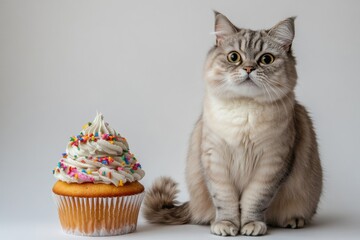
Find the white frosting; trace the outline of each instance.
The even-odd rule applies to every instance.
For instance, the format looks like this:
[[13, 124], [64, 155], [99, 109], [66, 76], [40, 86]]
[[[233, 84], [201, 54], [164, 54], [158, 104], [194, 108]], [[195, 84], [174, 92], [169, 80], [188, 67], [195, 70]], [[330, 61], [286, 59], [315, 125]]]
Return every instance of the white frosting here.
[[54, 171], [54, 176], [58, 179], [69, 183], [72, 182], [80, 183], [87, 182], [113, 184], [117, 186], [130, 182], [137, 181], [143, 178], [144, 172], [134, 156], [130, 153], [128, 144], [125, 138], [121, 137], [117, 132], [104, 122], [102, 114], [97, 114], [96, 118], [91, 124], [87, 124], [78, 136], [72, 137], [66, 148], [66, 153], [60, 161]]

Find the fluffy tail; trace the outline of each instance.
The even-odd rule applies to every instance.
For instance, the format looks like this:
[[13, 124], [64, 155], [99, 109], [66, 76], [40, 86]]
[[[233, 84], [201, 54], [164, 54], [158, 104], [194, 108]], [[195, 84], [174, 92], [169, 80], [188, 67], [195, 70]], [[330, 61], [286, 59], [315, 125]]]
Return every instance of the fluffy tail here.
[[147, 193], [144, 200], [144, 207], [143, 212], [144, 216], [149, 222], [153, 223], [176, 224], [184, 224], [189, 223], [191, 218], [190, 215], [189, 206], [188, 202], [181, 205], [175, 199], [178, 192], [177, 185], [178, 184], [168, 177], [161, 177], [156, 179], [151, 188]]

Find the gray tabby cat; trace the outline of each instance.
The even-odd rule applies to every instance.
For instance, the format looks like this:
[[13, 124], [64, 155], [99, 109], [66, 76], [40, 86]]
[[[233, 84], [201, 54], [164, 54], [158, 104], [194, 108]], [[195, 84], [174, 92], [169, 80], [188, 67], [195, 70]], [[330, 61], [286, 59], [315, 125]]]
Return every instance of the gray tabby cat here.
[[211, 230], [213, 234], [224, 236], [241, 234], [246, 235], [264, 235], [267, 231], [267, 224], [282, 227], [301, 228], [310, 221], [317, 208], [322, 189], [322, 172], [314, 129], [306, 109], [295, 100], [294, 88], [296, 84], [297, 76], [291, 46], [294, 36], [294, 18], [289, 18], [279, 23], [271, 29], [258, 31], [236, 28], [223, 14], [215, 13], [215, 24], [216, 44], [209, 52], [205, 66], [205, 74], [206, 90], [202, 114], [193, 131], [188, 152], [186, 176], [190, 197], [190, 201], [180, 205], [175, 200], [177, 192], [176, 183], [169, 178], [159, 178], [148, 192], [144, 202], [144, 215], [149, 222], [156, 223], [179, 224], [189, 223], [202, 224], [211, 224]]

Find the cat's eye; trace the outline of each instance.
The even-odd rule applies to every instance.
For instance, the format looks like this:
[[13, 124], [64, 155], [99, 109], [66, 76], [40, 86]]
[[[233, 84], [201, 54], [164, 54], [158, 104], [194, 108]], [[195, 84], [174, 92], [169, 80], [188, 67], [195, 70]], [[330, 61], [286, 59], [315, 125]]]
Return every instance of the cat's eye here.
[[227, 56], [227, 60], [232, 63], [240, 63], [241, 61], [241, 57], [239, 53], [235, 51], [230, 52]]
[[261, 63], [266, 65], [270, 64], [274, 62], [275, 58], [272, 54], [266, 53], [262, 55], [259, 60], [260, 62]]

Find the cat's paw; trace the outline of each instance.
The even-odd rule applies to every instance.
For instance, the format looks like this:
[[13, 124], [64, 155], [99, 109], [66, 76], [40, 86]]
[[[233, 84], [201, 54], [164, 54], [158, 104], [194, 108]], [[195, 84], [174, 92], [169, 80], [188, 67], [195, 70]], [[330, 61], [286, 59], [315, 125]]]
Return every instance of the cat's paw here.
[[255, 236], [264, 235], [267, 231], [267, 227], [265, 223], [260, 221], [253, 221], [255, 222], [250, 222], [244, 225], [241, 229], [241, 234], [244, 235], [251, 236]]
[[285, 222], [284, 227], [295, 229], [298, 228], [303, 228], [305, 225], [305, 219], [303, 218], [293, 218]]
[[216, 222], [213, 222], [211, 225], [211, 233], [216, 235], [223, 236], [235, 236], [238, 234], [239, 230], [239, 229], [236, 225], [229, 221], [220, 221]]

